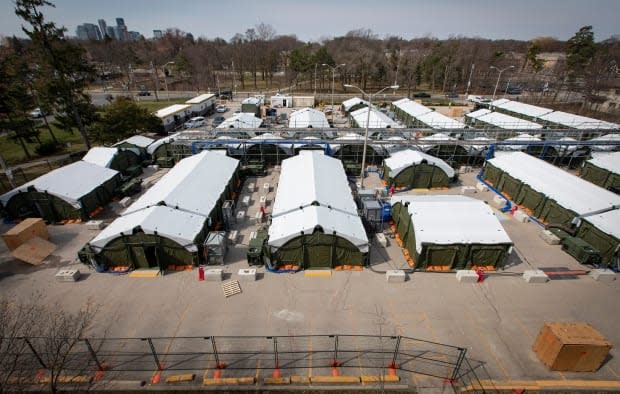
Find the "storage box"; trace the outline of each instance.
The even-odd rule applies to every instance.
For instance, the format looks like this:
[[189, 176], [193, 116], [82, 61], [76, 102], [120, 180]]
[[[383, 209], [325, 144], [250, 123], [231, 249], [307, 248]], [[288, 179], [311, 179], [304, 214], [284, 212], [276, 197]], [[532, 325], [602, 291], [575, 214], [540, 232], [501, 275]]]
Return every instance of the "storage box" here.
[[2, 236], [7, 246], [10, 251], [14, 250], [27, 241], [35, 237], [41, 238], [45, 240], [49, 240], [49, 234], [45, 222], [40, 218], [27, 218], [12, 228], [4, 234]]
[[612, 347], [610, 342], [590, 324], [579, 322], [572, 323], [554, 322], [545, 322], [532, 348], [538, 357], [550, 370], [557, 371], [584, 372], [593, 372], [599, 369]]

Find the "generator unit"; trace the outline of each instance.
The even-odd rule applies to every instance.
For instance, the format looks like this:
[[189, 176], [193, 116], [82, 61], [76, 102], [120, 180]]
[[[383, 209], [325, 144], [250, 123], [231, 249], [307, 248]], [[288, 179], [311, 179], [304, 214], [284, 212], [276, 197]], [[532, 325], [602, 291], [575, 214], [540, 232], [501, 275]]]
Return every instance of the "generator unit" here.
[[599, 264], [601, 261], [600, 252], [588, 243], [580, 238], [568, 236], [561, 239], [562, 249], [582, 264], [595, 265]]
[[267, 241], [268, 237], [268, 231], [263, 229], [257, 231], [254, 238], [250, 239], [248, 248], [247, 257], [248, 265], [263, 265], [263, 257], [264, 247]]

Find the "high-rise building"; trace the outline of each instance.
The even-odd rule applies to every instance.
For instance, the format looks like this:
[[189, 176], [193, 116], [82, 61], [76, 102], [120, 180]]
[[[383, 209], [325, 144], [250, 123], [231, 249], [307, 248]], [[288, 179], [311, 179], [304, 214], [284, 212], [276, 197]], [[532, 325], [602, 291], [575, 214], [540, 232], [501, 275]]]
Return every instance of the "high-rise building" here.
[[163, 36], [163, 34], [162, 30], [153, 30], [153, 35], [154, 39], [161, 39]]
[[76, 28], [76, 34], [79, 40], [102, 40], [102, 35], [97, 25], [89, 23], [85, 23], [80, 25]]
[[117, 39], [122, 40], [127, 40], [129, 39], [127, 26], [125, 25], [124, 18], [117, 17], [116, 20], [116, 31]]
[[117, 39], [115, 31], [115, 27], [113, 26], [107, 26], [106, 29], [106, 35], [112, 39]]
[[104, 19], [99, 19], [98, 22], [99, 28], [102, 35], [102, 39], [106, 37], [107, 35], [107, 24]]
[[129, 31], [128, 34], [128, 39], [132, 41], [135, 41], [140, 40], [140, 39], [142, 36], [139, 32], [135, 31]]

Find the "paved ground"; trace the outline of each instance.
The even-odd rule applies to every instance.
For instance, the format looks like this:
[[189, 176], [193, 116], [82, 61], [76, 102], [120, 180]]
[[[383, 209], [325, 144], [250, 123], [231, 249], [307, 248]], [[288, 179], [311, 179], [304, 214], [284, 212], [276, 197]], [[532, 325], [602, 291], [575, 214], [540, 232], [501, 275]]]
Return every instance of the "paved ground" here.
[[[615, 348], [602, 368], [597, 373], [566, 373], [550, 372], [540, 363], [530, 348], [544, 321], [584, 321], [593, 324], [617, 347], [620, 343], [619, 312], [620, 281], [600, 284], [585, 276], [539, 284], [526, 284], [518, 274], [525, 269], [547, 267], [585, 268], [555, 246], [547, 246], [538, 236], [539, 228], [535, 223], [520, 224], [509, 215], [497, 212], [500, 220], [515, 244], [515, 252], [505, 273], [492, 275], [481, 284], [459, 284], [452, 273], [412, 273], [406, 283], [387, 283], [383, 274], [367, 269], [362, 272], [340, 271], [330, 277], [307, 277], [302, 274], [271, 274], [259, 268], [259, 281], [241, 283], [242, 293], [229, 298], [224, 297], [219, 283], [197, 281], [197, 270], [178, 272], [152, 279], [141, 279], [94, 273], [76, 262], [76, 253], [95, 233], [80, 225], [50, 226], [51, 240], [60, 246], [43, 265], [35, 267], [13, 260], [4, 245], [0, 245], [0, 293], [26, 296], [37, 290], [44, 294], [46, 303], [59, 303], [67, 310], [76, 310], [89, 298], [102, 305], [92, 335], [111, 337], [177, 336], [156, 345], [166, 364], [166, 354], [181, 349], [196, 349], [203, 346], [178, 337], [193, 336], [338, 334], [400, 335], [464, 347], [482, 378], [506, 379], [587, 379], [620, 380], [620, 358]], [[277, 186], [277, 171], [273, 171], [266, 177], [249, 179], [260, 188], [253, 194], [246, 221], [237, 225], [240, 232], [239, 243], [231, 248], [224, 267], [228, 277], [236, 279], [239, 268], [247, 268], [245, 256], [249, 233], [258, 227], [252, 218], [257, 210], [263, 183], [268, 182], [273, 186], [268, 195], [267, 211], [271, 209]], [[392, 242], [386, 249], [373, 245], [371, 259], [376, 271], [406, 266], [401, 250]], [[445, 382], [418, 374], [400, 372], [402, 384], [437, 392], [445, 390]], [[77, 283], [59, 283], [52, 280], [57, 268], [75, 265], [88, 275]], [[283, 370], [283, 374], [318, 375], [331, 374], [325, 359], [309, 358], [308, 369]], [[153, 367], [151, 359], [143, 361], [147, 372], [124, 375], [124, 379], [149, 380]], [[210, 358], [194, 360], [189, 368], [200, 376], [214, 361]], [[365, 368], [353, 365], [342, 374], [381, 374], [381, 368]], [[258, 358], [246, 361], [251, 369], [272, 361]], [[474, 172], [461, 176], [462, 185], [474, 185]], [[261, 378], [270, 374], [269, 370], [255, 369], [249, 375]], [[367, 186], [379, 186], [379, 179], [372, 173], [366, 181]], [[248, 371], [225, 370], [223, 376], [248, 375]], [[348, 347], [362, 350], [367, 344], [350, 340]], [[472, 194], [476, 198], [490, 200], [493, 194], [487, 192]], [[460, 193], [460, 185], [442, 193]], [[305, 343], [300, 339], [299, 347], [313, 347], [312, 341]], [[435, 194], [439, 191], [415, 191]], [[2, 225], [3, 232], [9, 227]]]

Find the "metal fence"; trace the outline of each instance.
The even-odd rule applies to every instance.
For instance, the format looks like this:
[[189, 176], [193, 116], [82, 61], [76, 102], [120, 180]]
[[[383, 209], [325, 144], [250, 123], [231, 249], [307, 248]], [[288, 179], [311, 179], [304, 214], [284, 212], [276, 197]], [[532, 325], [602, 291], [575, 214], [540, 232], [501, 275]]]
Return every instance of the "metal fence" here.
[[255, 376], [261, 371], [267, 376], [277, 369], [283, 375], [330, 375], [336, 367], [344, 374], [359, 375], [386, 375], [390, 370], [408, 372], [438, 378], [453, 385], [471, 384], [478, 381], [477, 376], [466, 356], [467, 350], [464, 348], [403, 336], [349, 335], [333, 335], [161, 337], [131, 338], [82, 338], [69, 347], [71, 341], [55, 338], [18, 338], [10, 349], [0, 347], [0, 360], [12, 360], [12, 364], [2, 363], [0, 373], [5, 379], [10, 370], [9, 365], [22, 377], [25, 370], [55, 370], [55, 374], [80, 375], [106, 370], [106, 374], [116, 379], [129, 380], [148, 380], [154, 372], [169, 373], [195, 373], [199, 376], [219, 370], [226, 372], [226, 376]]

